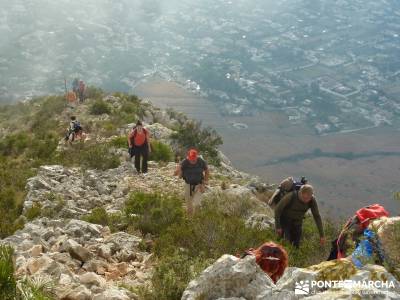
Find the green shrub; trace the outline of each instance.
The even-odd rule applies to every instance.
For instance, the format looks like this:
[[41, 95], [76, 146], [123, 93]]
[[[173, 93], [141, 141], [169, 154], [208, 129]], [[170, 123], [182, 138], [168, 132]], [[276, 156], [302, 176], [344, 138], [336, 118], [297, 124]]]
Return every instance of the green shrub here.
[[125, 207], [125, 213], [129, 221], [144, 234], [149, 233], [157, 235], [164, 231], [173, 224], [181, 223], [184, 215], [181, 200], [177, 197], [173, 195], [165, 195], [154, 193], [155, 194], [135, 193], [134, 192], [126, 202]]
[[115, 154], [111, 152], [110, 144], [98, 144], [82, 143], [78, 143], [73, 145], [68, 149], [60, 152], [55, 162], [68, 166], [79, 166], [85, 169], [94, 169], [105, 170], [109, 169], [116, 168], [120, 165], [120, 161], [119, 157]]
[[169, 228], [157, 241], [155, 247], [155, 253], [159, 256], [171, 255], [175, 249], [184, 248], [190, 257], [200, 257], [217, 259], [222, 255], [227, 253], [234, 254], [240, 253], [246, 249], [260, 245], [266, 241], [276, 239], [275, 233], [271, 230], [263, 230], [247, 228], [243, 219], [236, 217], [224, 215], [211, 209], [204, 209], [196, 212], [192, 218], [180, 223], [176, 223]]
[[170, 146], [161, 142], [156, 140], [152, 140], [151, 143], [151, 151], [149, 159], [155, 161], [159, 161], [168, 162], [173, 161], [174, 155], [172, 150]]
[[128, 143], [127, 136], [118, 136], [120, 137], [116, 137], [111, 140], [110, 145], [116, 148], [126, 148], [128, 147]]
[[35, 136], [28, 147], [28, 151], [27, 156], [34, 159], [39, 160], [38, 164], [43, 163], [50, 162], [53, 157], [57, 148], [59, 140], [59, 135], [52, 133], [48, 133], [46, 134], [42, 134], [42, 136]]
[[103, 226], [107, 226], [109, 222], [109, 218], [107, 213], [105, 209], [102, 207], [97, 207], [93, 209], [90, 214], [85, 216], [82, 218], [83, 220], [94, 224], [98, 224]]
[[202, 209], [210, 210], [214, 210], [224, 215], [241, 218], [247, 218], [254, 213], [266, 214], [270, 212], [260, 201], [249, 195], [244, 196], [242, 195], [233, 195], [229, 194], [219, 191], [213, 192], [204, 197], [201, 205]]
[[107, 137], [113, 136], [113, 135], [117, 134], [117, 130], [118, 128], [115, 123], [111, 120], [107, 120], [109, 121], [101, 121], [97, 122], [100, 128], [100, 135]]
[[116, 168], [120, 165], [120, 161], [117, 155], [111, 153], [109, 145], [105, 144], [101, 144], [97, 145], [94, 145], [85, 149], [81, 154], [81, 166], [88, 169], [94, 169], [105, 170], [109, 169]]
[[146, 300], [170, 300], [181, 299], [182, 294], [190, 281], [198, 276], [207, 266], [213, 262], [212, 260], [204, 260], [197, 258], [193, 258], [184, 253], [177, 250], [173, 255], [164, 257], [160, 260], [155, 268], [152, 278], [152, 282], [153, 288], [151, 293], [141, 294], [142, 298]]
[[6, 156], [17, 156], [23, 154], [23, 152], [27, 149], [31, 142], [31, 139], [29, 135], [25, 133], [15, 133], [17, 134], [12, 134], [7, 136], [3, 139], [0, 142], [0, 154]]
[[126, 218], [120, 213], [115, 213], [111, 214], [107, 213], [105, 209], [102, 207], [95, 207], [91, 212], [91, 213], [81, 218], [83, 220], [90, 223], [97, 224], [104, 226], [108, 226], [110, 228], [111, 232], [121, 231], [126, 230], [128, 225], [126, 221]]
[[46, 277], [37, 276], [33, 278], [28, 277], [19, 281], [17, 286], [18, 288], [17, 295], [16, 299], [33, 300], [51, 300], [55, 299], [55, 292], [54, 290], [55, 284]]
[[90, 105], [89, 110], [90, 114], [95, 115], [109, 114], [111, 113], [111, 109], [110, 105], [103, 100], [98, 99]]
[[66, 203], [62, 196], [60, 195], [54, 194], [53, 192], [49, 192], [46, 196], [47, 200], [51, 201], [51, 202], [55, 203], [55, 206], [50, 207], [46, 207], [41, 210], [41, 216], [50, 218], [54, 218], [59, 215]]
[[16, 296], [17, 289], [16, 288], [16, 281], [14, 277], [13, 250], [10, 246], [0, 245], [0, 299], [7, 300], [14, 300]]
[[26, 210], [25, 214], [26, 218], [30, 221], [41, 216], [42, 208], [41, 204], [39, 203], [35, 203], [33, 206]]
[[191, 120], [186, 122], [178, 128], [177, 132], [171, 135], [171, 137], [178, 146], [180, 148], [181, 156], [185, 157], [185, 153], [189, 148], [193, 147], [197, 148], [206, 159], [211, 163], [219, 166], [220, 162], [218, 155], [218, 146], [222, 145], [223, 142], [222, 139], [215, 130], [208, 127], [203, 129], [201, 126], [201, 122]]
[[54, 284], [50, 282], [42, 277], [35, 277], [34, 279], [26, 278], [17, 282], [14, 276], [14, 267], [13, 256], [14, 250], [10, 246], [4, 245], [0, 245], [0, 299], [5, 300], [16, 300], [20, 299], [33, 300], [50, 300], [55, 299], [54, 290]]
[[138, 106], [139, 108], [140, 104], [139, 102], [135, 103], [136, 102], [130, 102], [126, 101], [121, 105], [120, 112], [123, 113], [124, 113], [131, 116], [131, 117], [137, 115], [138, 111], [139, 111]]
[[57, 131], [61, 130], [60, 125], [61, 125], [57, 118], [62, 113], [66, 106], [65, 100], [63, 96], [51, 96], [44, 99], [39, 99], [36, 104], [40, 107], [38, 111], [34, 115], [32, 119], [32, 123], [31, 128], [33, 133], [40, 134], [48, 132], [57, 129]]
[[102, 99], [105, 95], [104, 91], [102, 89], [92, 86], [88, 86], [86, 89], [85, 94], [87, 98], [92, 99]]
[[[15, 230], [20, 229], [23, 225], [17, 220], [20, 215], [22, 211], [22, 203], [23, 193], [17, 191], [15, 187], [9, 186], [4, 187], [0, 189], [0, 214], [2, 217], [0, 224], [0, 239], [4, 238], [14, 233]], [[0, 187], [2, 185], [0, 182]]]

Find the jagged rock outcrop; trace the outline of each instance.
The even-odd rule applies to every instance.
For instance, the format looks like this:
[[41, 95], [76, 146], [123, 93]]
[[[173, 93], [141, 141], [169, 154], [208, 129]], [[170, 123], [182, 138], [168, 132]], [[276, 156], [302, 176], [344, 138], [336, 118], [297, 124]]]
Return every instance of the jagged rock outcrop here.
[[[197, 278], [190, 282], [182, 297], [182, 300], [209, 299], [237, 299], [256, 300], [279, 299], [298, 299], [302, 297], [309, 299], [351, 299], [358, 294], [374, 299], [400, 299], [400, 283], [386, 270], [382, 266], [368, 265], [359, 270], [354, 267], [350, 261], [345, 260], [324, 262], [308, 268], [288, 268], [276, 285], [257, 265], [254, 257], [248, 256], [243, 259], [228, 255], [224, 255], [208, 268]], [[322, 282], [326, 280], [350, 280], [354, 282], [362, 282], [379, 281], [388, 282], [388, 287], [378, 288], [374, 286], [349, 289], [345, 287], [335, 289], [313, 285], [314, 282]], [[304, 294], [299, 293], [299, 288], [303, 288]]]
[[171, 135], [174, 131], [166, 127], [159, 123], [154, 123], [152, 124], [144, 126], [150, 131], [152, 138], [156, 139], [162, 142], [170, 144], [170, 137]]
[[212, 265], [202, 272], [199, 278], [191, 282], [185, 292], [183, 293], [182, 300], [209, 299], [217, 299], [234, 297], [239, 298], [254, 299], [268, 288], [272, 288], [273, 284], [272, 280], [258, 267], [253, 256], [248, 256], [243, 259], [228, 255], [224, 255]]
[[135, 191], [151, 192], [157, 190], [171, 191], [174, 189], [180, 191], [179, 186], [183, 184], [181, 179], [172, 176], [175, 169], [175, 164], [171, 163], [165, 166], [159, 167], [157, 164], [150, 162], [150, 168], [148, 178], [145, 182], [141, 177], [135, 175], [133, 164], [129, 162], [123, 162], [119, 168], [104, 171], [90, 170], [84, 171], [78, 168], [69, 168], [57, 165], [40, 167], [38, 174], [34, 177], [29, 179], [26, 188], [28, 192], [24, 205], [24, 211], [39, 203], [43, 210], [49, 209], [54, 211], [58, 216], [68, 218], [77, 217], [88, 214], [93, 208], [100, 207], [105, 207], [107, 211], [112, 212], [119, 211], [122, 207], [130, 192]]
[[124, 284], [131, 287], [144, 285], [149, 281], [153, 267], [148, 262], [152, 254], [139, 250], [140, 238], [123, 232], [111, 233], [108, 227], [89, 223], [79, 220], [52, 219], [42, 218], [26, 224], [23, 230], [18, 231], [12, 236], [0, 241], [3, 244], [8, 244], [13, 246], [15, 250], [16, 272], [17, 276], [44, 277], [49, 278], [56, 286], [57, 299], [137, 299], [136, 295], [125, 289], [118, 287]]
[[383, 249], [388, 261], [391, 266], [397, 266], [396, 271], [400, 276], [400, 217], [393, 217], [391, 218], [381, 218], [373, 222], [370, 227], [377, 232], [380, 241]]

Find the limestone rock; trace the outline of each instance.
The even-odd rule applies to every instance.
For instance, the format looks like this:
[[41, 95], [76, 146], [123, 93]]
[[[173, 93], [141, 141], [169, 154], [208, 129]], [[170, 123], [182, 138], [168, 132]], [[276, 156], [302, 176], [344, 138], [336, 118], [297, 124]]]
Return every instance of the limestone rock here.
[[266, 229], [273, 228], [275, 221], [274, 223], [274, 218], [270, 215], [265, 214], [253, 213], [246, 221], [246, 226], [250, 228], [258, 228], [262, 230]]
[[400, 268], [400, 216], [396, 217], [388, 218], [381, 218], [375, 221], [370, 225], [372, 229], [376, 229], [384, 251], [388, 261], [394, 268]]
[[202, 273], [200, 277], [190, 282], [188, 287], [183, 294], [182, 300], [194, 300], [203, 297], [203, 299], [213, 299], [235, 297], [242, 297], [246, 299], [256, 299], [257, 296], [267, 289], [271, 289], [275, 285], [272, 281], [257, 265], [253, 256], [248, 256], [244, 259], [240, 259], [229, 255], [224, 255]]
[[[100, 294], [95, 295], [93, 298], [93, 300], [128, 300], [133, 298], [129, 297], [126, 291], [119, 289], [115, 288], [111, 288], [106, 290]], [[134, 300], [136, 298], [135, 296]]]
[[92, 298], [92, 294], [90, 290], [84, 286], [81, 285], [73, 289], [66, 291], [62, 297], [61, 296], [61, 300], [91, 300]]
[[93, 272], [89, 272], [84, 274], [79, 277], [80, 282], [90, 287], [90, 286], [95, 285], [101, 287], [103, 287], [106, 283], [106, 281], [100, 276]]

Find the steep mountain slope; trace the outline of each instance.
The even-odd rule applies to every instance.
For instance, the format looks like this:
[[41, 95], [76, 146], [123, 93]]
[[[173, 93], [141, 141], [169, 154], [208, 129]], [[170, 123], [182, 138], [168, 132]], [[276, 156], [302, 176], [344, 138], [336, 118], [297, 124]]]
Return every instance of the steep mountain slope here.
[[[2, 115], [0, 153], [4, 178], [12, 178], [0, 184], [5, 193], [1, 194], [1, 212], [4, 216], [1, 245], [10, 245], [14, 248], [15, 276], [21, 289], [27, 289], [24, 279], [29, 281], [28, 290], [39, 289], [44, 298], [36, 298], [31, 291], [31, 299], [181, 299], [212, 299], [232, 297], [239, 299], [266, 299], [270, 297], [294, 297], [294, 282], [299, 280], [316, 278], [322, 271], [318, 269], [290, 269], [277, 285], [273, 285], [250, 258], [242, 260], [222, 254], [235, 255], [250, 247], [255, 247], [267, 240], [277, 240], [273, 227], [273, 213], [265, 203], [274, 188], [255, 177], [235, 170], [226, 157], [215, 149], [219, 139], [211, 129], [205, 129], [176, 112], [160, 110], [134, 96], [120, 94], [108, 95], [93, 89], [88, 100], [74, 108], [66, 106], [62, 97], [50, 97], [19, 105], [21, 109], [8, 107], [15, 117]], [[183, 181], [173, 175], [176, 167], [173, 154], [180, 155], [193, 142], [209, 161], [212, 177], [199, 209], [192, 218], [186, 215], [183, 198]], [[137, 118], [143, 120], [154, 138], [152, 160], [147, 176], [136, 174], [127, 153], [126, 136]], [[324, 261], [328, 250], [315, 246], [318, 236], [311, 220], [307, 217], [305, 224], [304, 245], [298, 250], [281, 241], [288, 249], [291, 266], [304, 267]], [[87, 133], [85, 142], [64, 143], [63, 136], [70, 115], [76, 115]], [[398, 282], [386, 271], [378, 267], [358, 273], [352, 267], [344, 266], [350, 275], [365, 279], [378, 274], [395, 282], [397, 288], [387, 297], [399, 296]], [[349, 295], [329, 289], [324, 295], [328, 294], [333, 299]], [[0, 287], [0, 295], [5, 299], [15, 299], [14, 295]], [[336, 229], [326, 223], [328, 238], [333, 237]], [[22, 182], [14, 187], [12, 177]], [[21, 189], [21, 183], [27, 184], [25, 190]], [[22, 171], [14, 169], [18, 163]], [[14, 119], [25, 120], [17, 124]], [[209, 266], [200, 277], [196, 277]]]

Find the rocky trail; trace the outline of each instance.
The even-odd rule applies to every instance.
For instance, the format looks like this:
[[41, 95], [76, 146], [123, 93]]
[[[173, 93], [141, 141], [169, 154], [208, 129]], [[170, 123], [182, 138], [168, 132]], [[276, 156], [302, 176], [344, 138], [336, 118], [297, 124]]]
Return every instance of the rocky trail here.
[[[60, 165], [42, 165], [35, 176], [29, 179], [26, 186], [27, 193], [24, 203], [24, 213], [37, 206], [48, 215], [27, 222], [23, 229], [0, 241], [0, 244], [10, 244], [15, 250], [16, 274], [18, 278], [26, 277], [51, 283], [54, 287], [56, 299], [69, 300], [113, 300], [140, 299], [136, 291], [142, 287], [150, 285], [152, 273], [157, 261], [146, 245], [152, 243], [151, 237], [141, 236], [139, 232], [131, 234], [121, 231], [111, 232], [109, 227], [86, 222], [81, 219], [98, 208], [104, 208], [108, 214], [123, 213], [124, 204], [132, 192], [176, 194], [183, 198], [183, 181], [173, 175], [176, 166], [174, 162], [166, 163], [149, 162], [149, 173], [145, 176], [136, 174], [124, 148], [114, 150], [122, 162], [119, 167], [105, 171], [67, 167]], [[298, 295], [295, 291], [298, 283], [322, 279], [337, 279], [344, 274], [351, 280], [383, 280], [393, 282], [395, 287], [378, 290], [374, 287], [360, 288], [369, 299], [400, 299], [400, 284], [393, 276], [381, 266], [368, 265], [360, 271], [345, 263], [334, 264], [327, 262], [307, 268], [289, 268], [276, 285], [257, 265], [254, 258], [250, 256], [243, 259], [228, 255], [224, 255], [190, 283], [183, 295], [182, 300], [219, 299], [229, 300], [298, 299], [305, 296], [311, 299], [353, 299], [352, 291], [344, 288], [318, 288], [309, 293]], [[259, 178], [235, 170], [226, 157], [220, 152], [222, 162], [220, 167], [210, 166], [212, 176], [205, 198], [214, 194], [224, 194], [252, 204], [254, 213], [247, 218], [246, 225], [252, 227], [270, 228], [274, 223], [272, 210], [264, 203], [274, 188], [261, 182]], [[159, 111], [146, 119], [152, 137], [170, 144], [169, 137], [172, 131], [164, 125], [175, 121], [167, 118], [165, 113]], [[121, 135], [126, 134], [132, 125], [127, 124], [121, 131]], [[114, 106], [118, 106], [118, 98], [107, 98]], [[104, 141], [101, 136], [89, 136], [89, 138]], [[81, 114], [85, 114], [87, 108], [83, 106], [79, 108]]]

